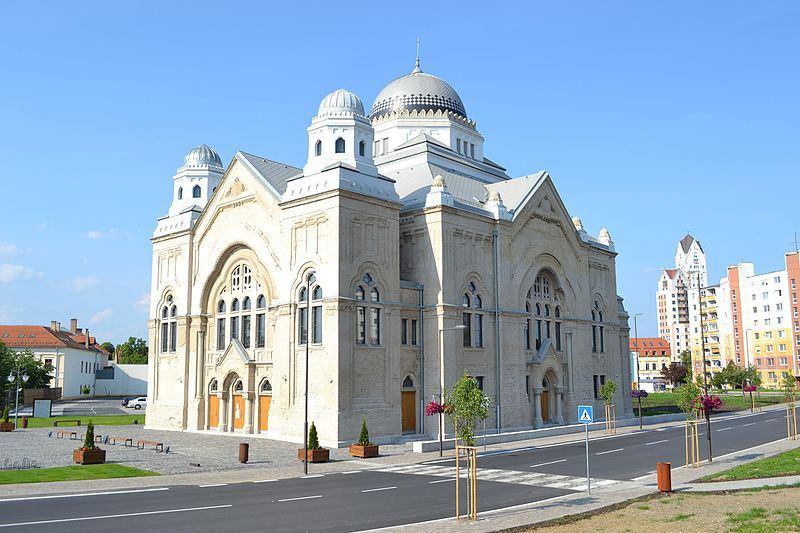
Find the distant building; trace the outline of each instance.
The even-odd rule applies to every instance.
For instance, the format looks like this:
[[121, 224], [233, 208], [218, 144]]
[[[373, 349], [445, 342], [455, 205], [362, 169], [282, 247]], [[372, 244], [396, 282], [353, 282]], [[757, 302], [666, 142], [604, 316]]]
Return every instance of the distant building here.
[[61, 387], [62, 396], [68, 398], [81, 396], [81, 387], [89, 386], [92, 395], [95, 391], [95, 372], [108, 363], [109, 353], [100, 346], [94, 337], [90, 336], [89, 331], [77, 327], [77, 319], [73, 318], [70, 322], [70, 330], [62, 330], [59, 322], [53, 321], [49, 327], [34, 325], [0, 325], [0, 342], [18, 352], [28, 349], [41, 361], [50, 365], [54, 368], [50, 387]]
[[689, 348], [688, 283], [683, 273], [677, 269], [665, 269], [662, 273], [658, 283], [658, 288], [656, 296], [659, 336], [669, 342], [671, 352], [678, 359], [681, 352]]
[[631, 338], [630, 343], [630, 349], [635, 358], [636, 366], [638, 370], [637, 389], [653, 392], [663, 389], [666, 383], [661, 374], [662, 370], [670, 365], [672, 361], [670, 346], [667, 340], [660, 338]]

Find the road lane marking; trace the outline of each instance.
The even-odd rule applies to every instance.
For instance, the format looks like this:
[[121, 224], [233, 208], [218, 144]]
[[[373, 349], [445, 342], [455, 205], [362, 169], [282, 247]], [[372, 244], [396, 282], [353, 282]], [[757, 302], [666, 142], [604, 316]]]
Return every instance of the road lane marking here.
[[751, 426], [757, 424], [754, 422], [752, 423], [744, 424], [739, 427], [746, 427]]
[[723, 428], [716, 430], [719, 432], [730, 430], [735, 428], [731, 427], [727, 427], [729, 428]]
[[645, 446], [648, 446], [657, 444], [667, 442], [670, 440], [668, 439], [665, 439], [661, 440], [648, 443], [645, 444]]
[[263, 483], [274, 482], [279, 481], [276, 479], [267, 479], [263, 480], [255, 480], [251, 482], [253, 483]]
[[358, 473], [363, 472], [360, 470], [355, 470], [353, 471], [349, 471], [341, 472], [341, 474], [345, 475]]
[[452, 479], [446, 479], [430, 481], [428, 483], [430, 484], [434, 484], [447, 482], [451, 482], [455, 481], [455, 478], [450, 478]]
[[620, 448], [618, 449], [617, 449], [601, 452], [596, 453], [595, 455], [601, 455], [613, 453], [621, 451], [625, 450], [623, 449], [625, 448]]
[[227, 483], [217, 483], [215, 484], [207, 484], [197, 486], [200, 488], [207, 488], [214, 487], [227, 486]]
[[119, 514], [96, 516], [57, 519], [12, 523], [0, 524], [0, 528], [13, 527], [71, 522], [118, 518], [151, 515], [186, 512], [226, 508], [232, 507], [232, 504], [219, 505], [200, 507], [172, 509]]
[[557, 460], [538, 464], [534, 465], [531, 465], [530, 468], [535, 468], [539, 467], [558, 463], [565, 462], [568, 460], [566, 459], [560, 459], [562, 460]]
[[167, 487], [161, 487], [159, 488], [154, 488], [100, 492], [84, 493], [60, 495], [51, 495], [27, 497], [21, 497], [4, 499], [0, 500], [0, 503], [30, 500], [68, 498], [90, 496], [98, 496], [124, 494], [149, 492], [160, 491], [166, 491], [170, 489]]
[[301, 500], [320, 498], [324, 496], [322, 495], [311, 495], [313, 496], [308, 496], [291, 498], [283, 499], [279, 499], [278, 502], [287, 502]]
[[389, 490], [397, 489], [397, 486], [391, 486], [390, 487], [386, 487], [376, 488], [363, 490], [360, 492], [364, 493]]
[[306, 479], [315, 478], [324, 477], [324, 474], [318, 474], [314, 475], [308, 475], [300, 476], [301, 479]]

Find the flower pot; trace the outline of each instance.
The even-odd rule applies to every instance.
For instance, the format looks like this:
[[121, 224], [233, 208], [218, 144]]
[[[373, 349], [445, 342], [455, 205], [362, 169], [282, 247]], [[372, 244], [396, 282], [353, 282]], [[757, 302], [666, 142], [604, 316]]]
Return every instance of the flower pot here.
[[349, 452], [351, 456], [355, 457], [366, 458], [377, 457], [379, 453], [379, 446], [371, 444], [367, 445], [364, 445], [356, 443], [349, 446]]
[[14, 423], [12, 422], [0, 422], [0, 432], [9, 432], [14, 430]]
[[91, 450], [75, 449], [73, 452], [73, 459], [75, 463], [84, 465], [105, 463], [106, 450], [96, 448]]
[[[308, 462], [313, 463], [320, 463], [329, 461], [329, 450], [324, 448], [318, 449], [307, 449], [307, 458]], [[298, 449], [298, 459], [302, 462], [305, 458], [304, 453], [305, 449], [301, 448], [302, 449]]]

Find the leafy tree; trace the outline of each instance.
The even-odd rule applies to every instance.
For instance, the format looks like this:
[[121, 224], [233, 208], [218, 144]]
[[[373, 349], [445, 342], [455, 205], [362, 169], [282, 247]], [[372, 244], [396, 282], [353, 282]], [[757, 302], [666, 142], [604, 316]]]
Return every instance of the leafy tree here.
[[361, 430], [358, 442], [361, 445], [366, 446], [371, 445], [368, 429], [366, 423], [366, 419], [362, 418]]
[[126, 342], [116, 346], [115, 353], [117, 357], [117, 361], [121, 364], [146, 364], [148, 361], [148, 350], [146, 342], [140, 338], [130, 337]]
[[9, 421], [10, 416], [9, 411], [9, 406], [5, 406], [4, 410], [3, 411], [2, 419], [4, 423], [8, 423]]
[[785, 394], [787, 400], [794, 402], [796, 397], [797, 391], [796, 378], [789, 372], [784, 378], [781, 384]]
[[52, 366], [37, 359], [29, 349], [17, 353], [0, 342], [0, 397], [4, 403], [9, 393], [13, 396], [14, 384], [5, 379], [12, 373], [16, 376], [18, 367], [20, 375], [25, 374], [29, 376], [28, 382], [20, 382], [20, 386], [24, 388], [49, 388], [53, 370]]
[[309, 429], [308, 444], [308, 450], [317, 450], [321, 449], [318, 437], [317, 430], [313, 421], [312, 421], [311, 425]]
[[689, 377], [689, 373], [686, 366], [681, 363], [672, 362], [669, 366], [662, 368], [661, 373], [662, 378], [663, 378], [674, 386], [686, 382]]
[[701, 391], [700, 387], [695, 383], [690, 381], [678, 389], [678, 398], [676, 402], [677, 406], [685, 413], [687, 419], [696, 417], [699, 406], [698, 401]]
[[91, 450], [95, 449], [94, 425], [90, 420], [87, 426], [83, 448], [83, 450]]
[[451, 419], [458, 438], [468, 446], [474, 446], [475, 442], [474, 425], [479, 420], [484, 420], [488, 415], [488, 408], [490, 400], [479, 387], [477, 381], [472, 377], [465, 374], [456, 382], [450, 394], [445, 393], [445, 403], [448, 407], [446, 412]]
[[612, 380], [607, 380], [601, 387], [599, 391], [599, 395], [607, 405], [612, 403], [615, 394], [617, 389], [616, 383]]
[[[680, 353], [681, 363], [686, 370], [687, 375], [688, 379], [691, 379], [693, 371], [692, 358], [690, 350], [686, 349]], [[682, 382], [687, 381], [684, 379]]]
[[107, 341], [103, 343], [102, 342], [101, 347], [112, 355], [113, 355], [115, 351], [115, 347], [113, 343]]
[[725, 384], [727, 383], [727, 377], [724, 370], [716, 373], [712, 375], [711, 382], [711, 387], [718, 389], [723, 389]]

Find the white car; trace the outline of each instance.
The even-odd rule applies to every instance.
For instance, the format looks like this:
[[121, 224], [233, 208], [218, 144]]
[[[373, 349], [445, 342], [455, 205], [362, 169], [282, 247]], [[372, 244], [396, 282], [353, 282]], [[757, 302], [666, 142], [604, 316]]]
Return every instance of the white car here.
[[146, 408], [147, 404], [147, 397], [138, 397], [132, 399], [128, 401], [126, 407], [131, 408], [138, 410], [143, 409], [141, 408]]

